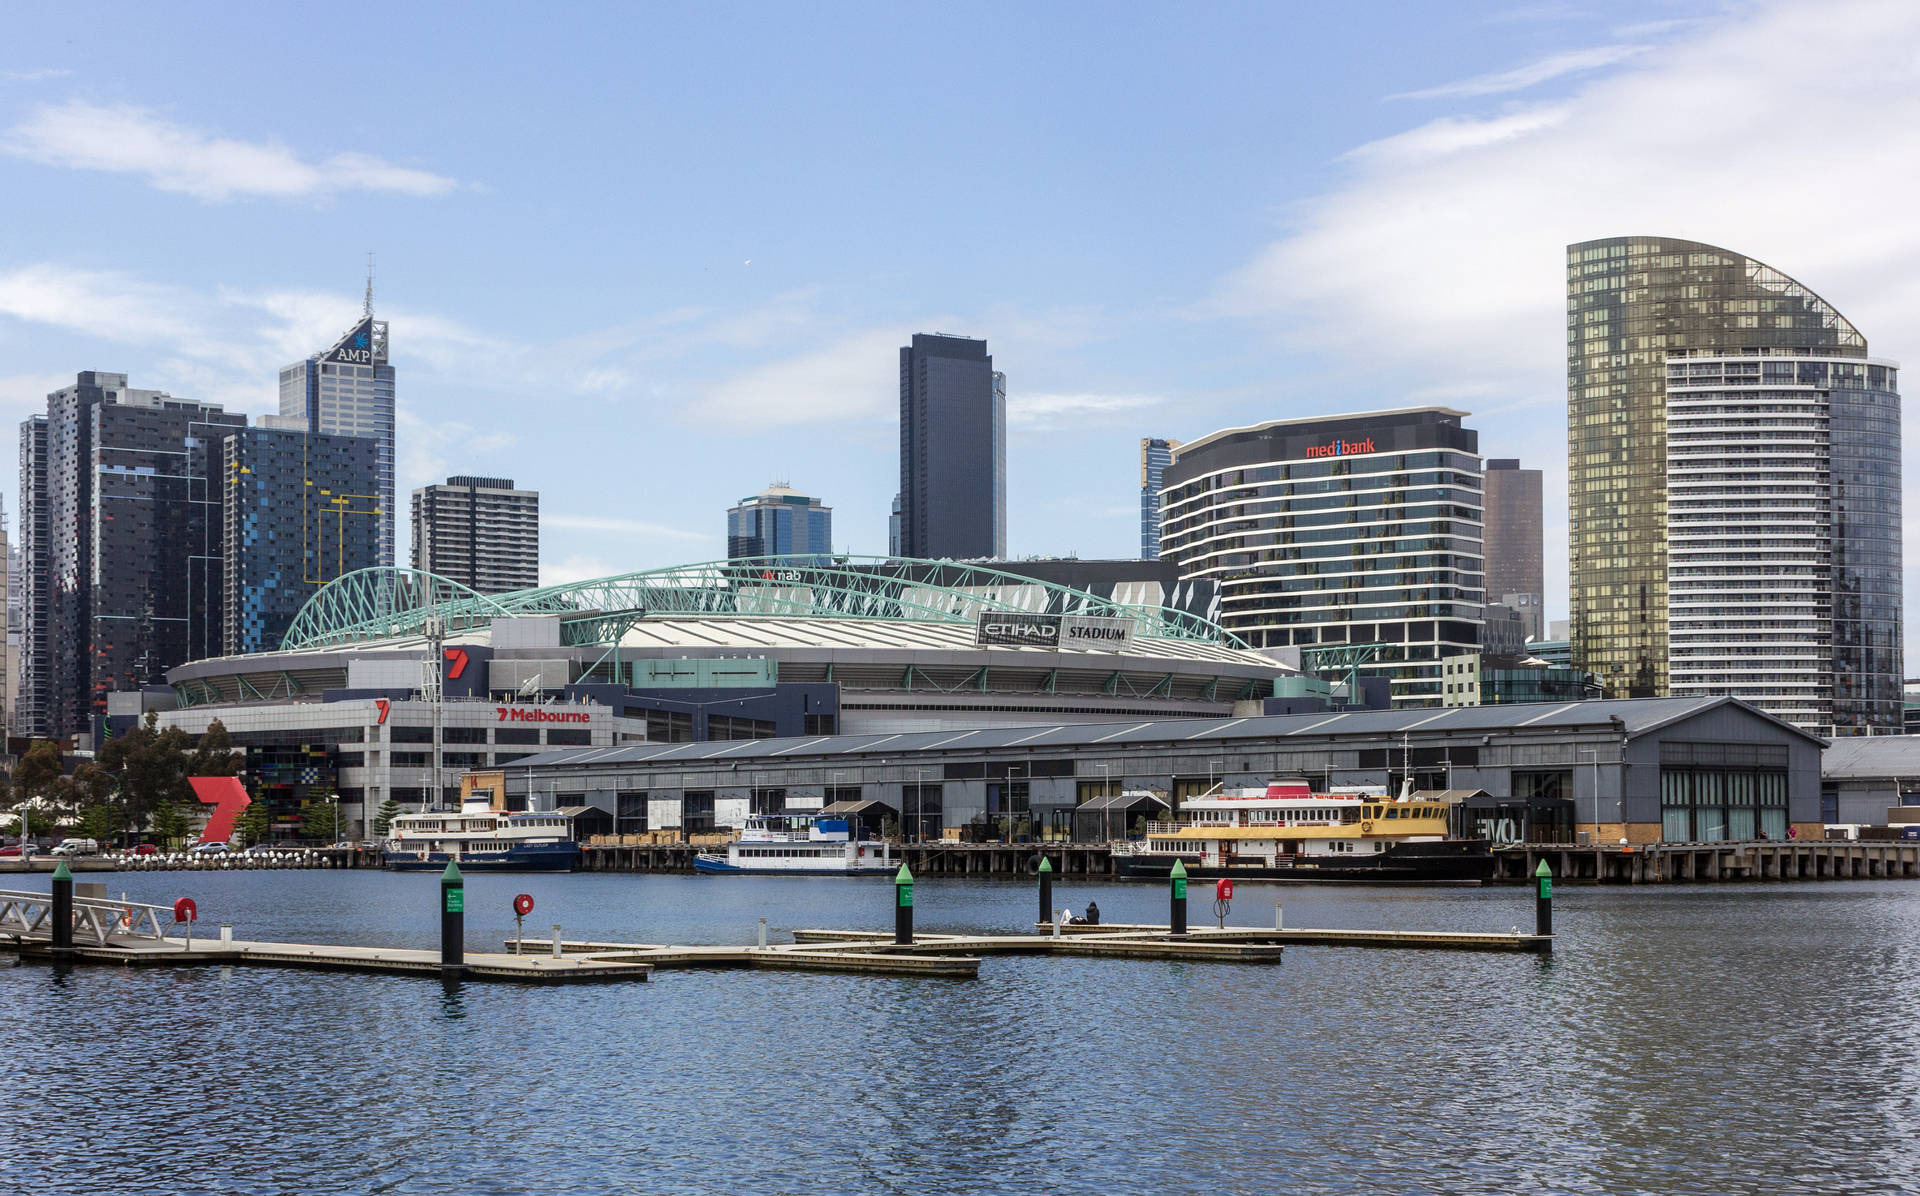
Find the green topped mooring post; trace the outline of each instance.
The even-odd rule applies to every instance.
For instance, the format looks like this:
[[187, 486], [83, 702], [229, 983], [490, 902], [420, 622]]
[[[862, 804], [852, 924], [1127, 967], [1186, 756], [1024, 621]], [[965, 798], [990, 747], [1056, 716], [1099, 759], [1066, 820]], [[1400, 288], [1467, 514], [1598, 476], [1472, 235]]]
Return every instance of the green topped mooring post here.
[[1173, 935], [1183, 936], [1187, 934], [1187, 874], [1183, 861], [1176, 860], [1170, 873], [1170, 930]]
[[440, 879], [441, 897], [441, 964], [443, 975], [451, 972], [456, 973], [464, 968], [464, 880], [456, 862], [450, 860]]
[[1052, 897], [1053, 869], [1049, 860], [1043, 854], [1038, 870], [1038, 921], [1040, 932], [1044, 933], [1046, 924], [1052, 921], [1053, 917]]
[[1536, 935], [1549, 936], [1553, 935], [1552, 922], [1552, 872], [1544, 858], [1538, 865], [1535, 872], [1536, 886]]
[[73, 946], [73, 877], [66, 863], [63, 859], [58, 865], [52, 877], [51, 896], [51, 922], [52, 948], [55, 954], [64, 954], [70, 952]]
[[904, 861], [895, 876], [896, 896], [895, 908], [896, 912], [895, 943], [899, 945], [911, 945], [913, 941], [913, 876]]

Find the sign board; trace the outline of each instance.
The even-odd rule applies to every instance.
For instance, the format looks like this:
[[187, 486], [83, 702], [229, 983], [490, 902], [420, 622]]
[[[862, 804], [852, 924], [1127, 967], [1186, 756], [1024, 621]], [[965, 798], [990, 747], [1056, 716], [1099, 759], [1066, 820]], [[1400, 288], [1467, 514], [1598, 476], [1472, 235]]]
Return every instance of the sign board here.
[[460, 887], [448, 887], [445, 891], [445, 912], [451, 914], [464, 912], [464, 889]]
[[1133, 619], [1010, 612], [989, 612], [978, 615], [975, 646], [1028, 646], [1059, 649], [1114, 651], [1124, 650], [1132, 642], [1135, 626]]

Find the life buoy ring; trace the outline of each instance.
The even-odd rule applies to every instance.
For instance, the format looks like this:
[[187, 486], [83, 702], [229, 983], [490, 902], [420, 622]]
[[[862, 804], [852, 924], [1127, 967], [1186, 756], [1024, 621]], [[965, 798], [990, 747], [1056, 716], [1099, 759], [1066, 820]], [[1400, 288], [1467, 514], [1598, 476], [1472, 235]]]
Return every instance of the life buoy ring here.
[[1360, 827], [1363, 833], [1371, 833], [1373, 825], [1372, 820], [1362, 820]]
[[131, 927], [133, 920], [133, 914], [130, 907], [125, 907], [122, 912], [119, 919], [119, 924], [123, 929]]

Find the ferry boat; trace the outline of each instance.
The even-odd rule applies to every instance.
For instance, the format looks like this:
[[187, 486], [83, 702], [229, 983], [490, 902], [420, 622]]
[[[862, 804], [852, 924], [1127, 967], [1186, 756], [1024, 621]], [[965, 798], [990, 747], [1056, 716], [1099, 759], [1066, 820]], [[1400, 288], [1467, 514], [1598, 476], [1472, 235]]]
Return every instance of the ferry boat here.
[[694, 857], [695, 871], [706, 874], [739, 873], [852, 875], [893, 874], [900, 861], [891, 854], [891, 844], [877, 840], [854, 840], [850, 820], [812, 813], [788, 811], [779, 814], [750, 815], [739, 839], [728, 844], [726, 852], [702, 852]]
[[1456, 838], [1449, 834], [1446, 803], [1418, 798], [1405, 789], [1397, 800], [1382, 793], [1315, 794], [1305, 781], [1277, 781], [1261, 789], [1216, 792], [1185, 800], [1186, 823], [1150, 823], [1144, 841], [1115, 846], [1112, 862], [1116, 877], [1165, 879], [1178, 859], [1190, 877], [1317, 882], [1405, 883], [1479, 883], [1491, 877], [1494, 863], [1488, 840]]
[[459, 812], [440, 811], [401, 815], [393, 819], [381, 851], [386, 868], [397, 870], [443, 870], [450, 861], [465, 871], [571, 872], [578, 864], [581, 850], [572, 837], [571, 820], [561, 814], [502, 812], [491, 808], [489, 795], [482, 791], [466, 798]]

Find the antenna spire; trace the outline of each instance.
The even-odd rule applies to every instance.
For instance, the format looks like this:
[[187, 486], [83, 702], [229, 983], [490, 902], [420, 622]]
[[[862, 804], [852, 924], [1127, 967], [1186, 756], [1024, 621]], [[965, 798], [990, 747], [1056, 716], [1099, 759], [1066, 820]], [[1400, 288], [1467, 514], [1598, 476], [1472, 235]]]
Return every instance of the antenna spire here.
[[363, 318], [370, 318], [373, 312], [373, 293], [374, 259], [373, 251], [367, 251], [367, 277], [363, 309]]

